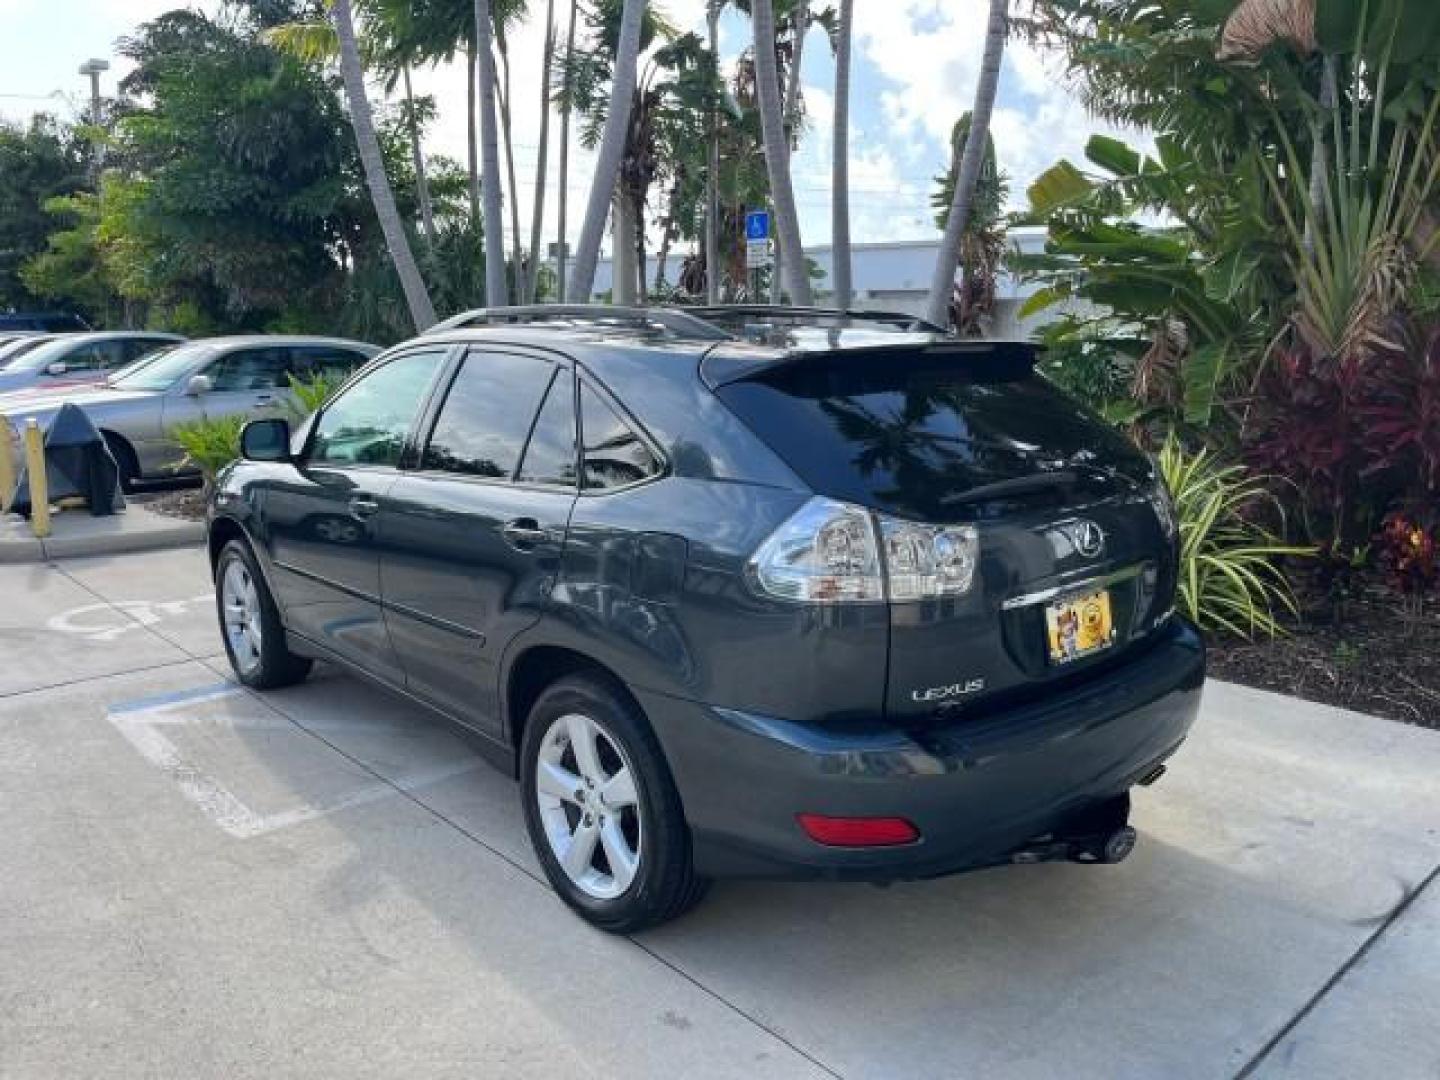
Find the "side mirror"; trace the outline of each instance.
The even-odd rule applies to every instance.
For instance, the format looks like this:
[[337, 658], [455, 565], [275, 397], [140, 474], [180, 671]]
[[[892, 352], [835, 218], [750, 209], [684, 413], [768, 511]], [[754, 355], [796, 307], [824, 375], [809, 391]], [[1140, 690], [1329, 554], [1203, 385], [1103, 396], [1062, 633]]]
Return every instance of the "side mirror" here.
[[291, 460], [289, 423], [283, 419], [258, 419], [246, 424], [241, 433], [241, 454], [245, 460], [259, 462], [286, 462]]
[[201, 396], [210, 392], [213, 384], [209, 376], [198, 374], [191, 377], [186, 386], [185, 392], [187, 396]]
[[68, 367], [66, 363], [62, 361], [56, 361], [49, 364], [46, 368], [46, 374], [53, 376], [63, 375], [68, 371]]

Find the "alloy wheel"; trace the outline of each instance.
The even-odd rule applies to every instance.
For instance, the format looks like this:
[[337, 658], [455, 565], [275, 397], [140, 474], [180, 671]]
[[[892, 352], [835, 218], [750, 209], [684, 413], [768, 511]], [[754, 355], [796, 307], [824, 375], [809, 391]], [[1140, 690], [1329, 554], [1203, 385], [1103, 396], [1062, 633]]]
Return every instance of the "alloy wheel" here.
[[535, 791], [542, 825], [552, 853], [569, 880], [588, 896], [602, 901], [622, 896], [634, 880], [640, 868], [642, 827], [641, 806], [634, 772], [622, 746], [597, 720], [578, 713], [569, 713], [553, 720], [541, 743], [536, 764]]
[[221, 581], [221, 600], [225, 633], [234, 659], [242, 674], [252, 673], [261, 663], [263, 642], [260, 599], [256, 584], [249, 570], [240, 559], [233, 559], [226, 568]]

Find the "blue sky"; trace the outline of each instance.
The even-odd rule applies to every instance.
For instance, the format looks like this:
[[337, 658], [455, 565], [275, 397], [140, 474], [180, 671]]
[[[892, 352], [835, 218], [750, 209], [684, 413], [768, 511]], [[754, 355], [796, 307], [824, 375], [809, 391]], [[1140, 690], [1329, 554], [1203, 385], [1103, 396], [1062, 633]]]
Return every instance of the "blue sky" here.
[[[856, 42], [853, 77], [851, 154], [853, 237], [857, 243], [935, 236], [929, 204], [933, 176], [946, 166], [948, 130], [973, 97], [988, 6], [987, 0], [855, 0]], [[116, 61], [104, 84], [108, 92], [123, 69], [113, 54], [114, 42], [143, 20], [178, 5], [161, 0], [0, 0], [0, 115], [17, 120], [40, 108], [70, 114], [83, 105], [89, 88], [76, 69], [89, 56]], [[1061, 156], [1078, 159], [1088, 134], [1105, 127], [1085, 114], [1063, 82], [1055, 59], [1015, 41], [1010, 43], [993, 130], [1002, 166], [1011, 176], [1011, 203], [1022, 206], [1029, 179]], [[830, 231], [830, 135], [834, 67], [826, 39], [818, 30], [808, 39], [803, 74], [811, 122], [794, 164], [794, 180], [806, 244], [826, 244]], [[464, 159], [465, 88], [463, 71], [444, 68], [419, 74], [416, 91], [434, 94], [442, 111], [426, 149]], [[537, 95], [517, 93], [517, 171], [533, 178], [538, 112]], [[531, 25], [512, 44], [515, 85], [527, 88], [539, 79], [542, 29]], [[704, 0], [658, 0], [672, 20], [683, 27], [703, 28]], [[744, 45], [749, 23], [732, 15], [722, 25], [722, 52], [733, 56]], [[572, 206], [583, 201], [589, 178], [589, 156], [579, 153], [572, 176]], [[527, 215], [533, 180], [521, 180], [522, 210]]]

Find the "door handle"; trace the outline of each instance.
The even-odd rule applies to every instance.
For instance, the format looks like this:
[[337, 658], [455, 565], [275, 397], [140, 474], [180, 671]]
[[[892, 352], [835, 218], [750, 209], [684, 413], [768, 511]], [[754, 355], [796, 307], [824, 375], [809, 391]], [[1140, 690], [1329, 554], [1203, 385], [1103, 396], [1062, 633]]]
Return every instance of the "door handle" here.
[[538, 522], [530, 518], [522, 518], [513, 520], [502, 527], [501, 532], [507, 542], [518, 549], [526, 550], [544, 542], [550, 537], [548, 531], [539, 527]]
[[354, 497], [349, 502], [349, 511], [352, 517], [362, 521], [366, 520], [376, 514], [380, 508], [378, 501], [363, 497]]

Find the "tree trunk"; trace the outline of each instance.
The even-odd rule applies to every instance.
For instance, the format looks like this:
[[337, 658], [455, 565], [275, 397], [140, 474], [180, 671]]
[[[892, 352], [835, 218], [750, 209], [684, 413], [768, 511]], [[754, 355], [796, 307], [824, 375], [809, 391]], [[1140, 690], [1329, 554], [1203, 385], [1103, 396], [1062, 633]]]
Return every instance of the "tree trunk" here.
[[478, 76], [475, 51], [472, 47], [467, 49], [467, 142], [468, 188], [471, 229], [478, 228], [480, 221], [480, 180], [479, 176], [477, 134], [478, 129], [476, 92]]
[[[793, 15], [796, 22], [794, 49], [787, 80], [784, 103], [785, 144], [784, 149], [788, 159], [792, 156], [799, 124], [801, 72], [806, 35], [809, 28], [809, 0], [801, 0]], [[783, 281], [785, 250], [777, 243], [775, 251], [775, 263], [771, 277], [771, 302], [778, 305], [783, 298], [781, 289]]]
[[578, 8], [578, 0], [571, 0], [567, 38], [564, 94], [565, 104], [561, 118], [560, 155], [558, 183], [557, 268], [557, 289], [559, 303], [565, 303], [567, 298], [567, 226], [569, 159], [571, 109], [570, 104], [572, 59], [573, 61]]
[[835, 306], [843, 310], [851, 306], [853, 299], [850, 227], [848, 150], [850, 78], [853, 14], [853, 0], [840, 0], [837, 49], [833, 131], [832, 224], [832, 280]]
[[554, 0], [547, 0], [546, 23], [541, 83], [541, 117], [530, 244], [530, 262], [526, 280], [527, 286], [521, 303], [532, 304], [536, 301], [540, 275], [542, 234], [547, 175], [551, 103], [550, 98], [551, 67], [555, 41], [554, 12]]
[[474, 0], [476, 32], [477, 78], [480, 116], [484, 245], [486, 264], [486, 304], [491, 307], [504, 306], [507, 300], [507, 282], [498, 138], [495, 103], [496, 74], [493, 51], [493, 26], [490, 0]]
[[641, 26], [646, 0], [625, 0], [618, 40], [611, 105], [606, 120], [569, 289], [571, 297], [588, 299], [591, 294], [601, 239], [624, 152], [636, 82]]
[[1007, 29], [1008, 0], [991, 0], [986, 39], [970, 128], [960, 166], [944, 238], [938, 255], [927, 302], [927, 319], [940, 326], [950, 326], [950, 307], [964, 234], [969, 222], [975, 192], [989, 142], [988, 131], [997, 91]]
[[[706, 298], [708, 305], [719, 304], [722, 260], [720, 253], [719, 192], [720, 154], [719, 139], [719, 113], [718, 102], [712, 106], [710, 116], [710, 134], [706, 192], [705, 254]], [[716, 93], [721, 90], [720, 83], [718, 33], [719, 6], [712, 2], [707, 12], [708, 47], [715, 63]]]
[[527, 292], [528, 269], [522, 245], [517, 177], [514, 161], [510, 102], [511, 98], [510, 68], [507, 49], [502, 45], [500, 51], [503, 74], [503, 85], [497, 85], [508, 186], [512, 255], [514, 263], [514, 288], [511, 294], [517, 303]]
[[[617, 185], [613, 198], [612, 269], [612, 303], [623, 306], [635, 306], [637, 302], [636, 291], [637, 276], [641, 271], [636, 266], [635, 227], [632, 201]], [[588, 291], [580, 302], [588, 302]]]
[[362, 67], [349, 0], [334, 0], [332, 7], [340, 50], [342, 75], [359, 154], [379, 223], [402, 286], [416, 331], [425, 331], [437, 321], [435, 311], [412, 251], [396, 206], [376, 134], [365, 88]]
[[813, 301], [806, 266], [790, 172], [788, 146], [785, 134], [775, 52], [775, 32], [773, 0], [752, 0], [752, 10], [756, 79], [765, 156], [775, 214], [779, 246], [787, 255], [784, 270], [792, 304], [811, 307]]
[[416, 180], [417, 200], [421, 216], [423, 231], [429, 248], [433, 251], [436, 240], [433, 207], [421, 142], [419, 126], [416, 116], [410, 70], [408, 64], [402, 66], [403, 81], [408, 121], [408, 132]]

